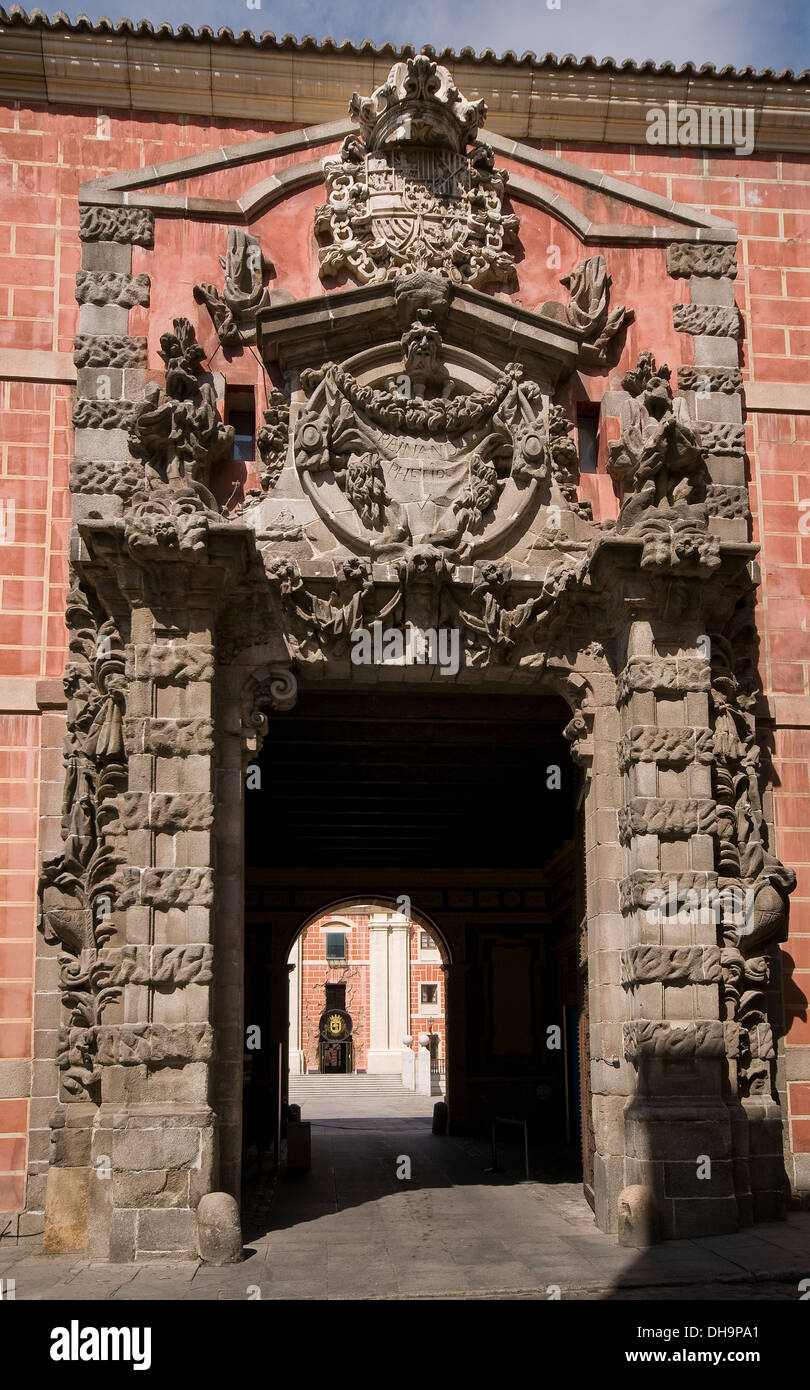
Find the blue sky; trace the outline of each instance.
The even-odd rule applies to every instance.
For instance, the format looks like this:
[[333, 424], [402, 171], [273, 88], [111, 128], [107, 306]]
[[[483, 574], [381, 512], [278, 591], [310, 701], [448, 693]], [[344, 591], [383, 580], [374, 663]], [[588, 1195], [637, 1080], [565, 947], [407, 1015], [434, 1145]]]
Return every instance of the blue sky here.
[[[391, 0], [374, 6], [359, 0], [250, 0], [209, 0], [93, 0], [85, 6], [66, 9], [71, 16], [147, 19], [154, 24], [167, 19], [176, 27], [181, 23], [254, 31], [343, 40], [425, 44], [483, 49], [547, 52], [604, 57], [705, 62], [799, 70], [810, 67], [810, 0], [675, 0], [665, 6], [661, 0], [483, 0]], [[43, 5], [49, 16], [62, 7]]]

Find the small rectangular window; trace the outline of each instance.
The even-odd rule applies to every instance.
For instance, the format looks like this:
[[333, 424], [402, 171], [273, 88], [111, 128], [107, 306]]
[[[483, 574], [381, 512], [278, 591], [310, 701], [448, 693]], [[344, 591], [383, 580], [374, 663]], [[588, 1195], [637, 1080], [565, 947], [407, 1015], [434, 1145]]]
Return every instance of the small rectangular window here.
[[589, 406], [578, 406], [576, 416], [578, 443], [579, 465], [580, 474], [593, 474], [597, 472], [599, 446], [599, 417], [598, 412]]
[[438, 984], [426, 984], [422, 983], [420, 987], [420, 1003], [423, 1005], [436, 1005], [438, 1002]]
[[433, 941], [426, 932], [422, 932], [420, 945], [422, 950], [426, 950], [435, 949]]
[[340, 984], [329, 984], [325, 985], [325, 1005], [326, 1009], [334, 1009], [345, 1010], [346, 1004], [346, 985], [342, 983]]
[[234, 459], [242, 461], [251, 461], [255, 459], [255, 444], [256, 422], [255, 401], [253, 388], [228, 388], [226, 395], [226, 423], [234, 427]]
[[346, 934], [341, 932], [326, 932], [326, 956], [327, 960], [345, 960], [347, 955], [346, 948]]

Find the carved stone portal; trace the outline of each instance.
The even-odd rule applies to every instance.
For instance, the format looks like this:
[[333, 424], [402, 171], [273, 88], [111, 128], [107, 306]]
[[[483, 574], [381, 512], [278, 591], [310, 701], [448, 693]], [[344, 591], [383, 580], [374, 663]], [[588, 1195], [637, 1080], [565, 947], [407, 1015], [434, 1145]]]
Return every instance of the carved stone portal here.
[[[197, 286], [224, 344], [254, 343], [287, 386], [272, 393], [258, 437], [262, 492], [231, 513], [215, 503], [210, 473], [233, 447], [189, 320], [179, 316], [161, 339], [164, 384], [145, 374], [146, 340], [121, 334], [77, 337], [77, 365], [123, 368], [116, 401], [79, 395], [74, 416], [83, 449], [72, 471], [76, 528], [72, 544], [62, 852], [42, 864], [42, 933], [57, 946], [61, 1013], [51, 1175], [54, 1193], [76, 1181], [90, 1253], [111, 1260], [196, 1251], [199, 1198], [215, 1190], [239, 1195], [244, 771], [267, 729], [268, 713], [292, 708], [299, 684], [328, 677], [337, 701], [355, 678], [347, 650], [358, 630], [427, 629], [458, 640], [457, 688], [541, 687], [569, 704], [564, 732], [581, 779], [589, 880], [579, 937], [588, 971], [588, 1155], [598, 1225], [615, 1231], [622, 1192], [639, 1187], [664, 1236], [730, 1229], [781, 1209], [780, 1116], [775, 1080], [775, 945], [784, 938], [794, 877], [770, 848], [751, 666], [752, 545], [727, 535], [744, 511], [744, 490], [713, 483], [712, 459], [739, 457], [745, 443], [738, 425], [694, 419], [698, 368], [681, 368], [682, 397], [648, 349], [621, 382], [621, 427], [607, 464], [622, 499], [617, 522], [598, 523], [580, 497], [573, 424], [554, 392], [578, 362], [601, 372], [632, 310], [610, 306], [605, 258], [586, 257], [562, 280], [570, 299], [533, 313], [479, 288], [514, 283], [517, 217], [504, 210], [506, 179], [477, 137], [486, 108], [461, 96], [447, 70], [423, 54], [397, 64], [372, 96], [351, 101], [358, 130], [325, 165], [327, 202], [317, 213], [322, 275], [360, 283], [301, 305], [264, 285], [269, 267], [256, 238], [239, 227], [228, 231], [223, 287]], [[77, 285], [80, 299], [143, 306], [147, 277], [96, 273], [95, 242], [151, 244], [152, 215], [127, 209], [84, 209], [80, 228], [91, 249]], [[712, 1134], [718, 1143], [717, 1184], [695, 1194], [682, 1185]], [[669, 256], [670, 273], [732, 274], [730, 258]], [[683, 331], [719, 333], [718, 308], [698, 306]], [[463, 994], [447, 1000], [464, 1056]], [[112, 1183], [88, 1181], [99, 1157], [112, 1163]], [[738, 369], [713, 369], [712, 390], [725, 392]]]

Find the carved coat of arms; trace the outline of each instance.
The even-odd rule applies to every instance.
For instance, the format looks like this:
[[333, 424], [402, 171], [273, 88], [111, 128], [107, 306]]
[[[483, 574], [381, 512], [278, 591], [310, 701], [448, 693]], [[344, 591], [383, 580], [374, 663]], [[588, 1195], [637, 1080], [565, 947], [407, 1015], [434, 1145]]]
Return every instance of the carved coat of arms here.
[[454, 282], [480, 287], [487, 283], [508, 284], [516, 275], [510, 248], [516, 240], [519, 217], [503, 210], [507, 172], [495, 169], [492, 148], [479, 142], [467, 147], [486, 117], [485, 103], [468, 101], [457, 91], [446, 69], [422, 55], [394, 66], [386, 82], [367, 99], [355, 95], [350, 108], [360, 127], [360, 135], [347, 136], [337, 157], [324, 162], [328, 200], [316, 213], [315, 230], [330, 240], [320, 250], [320, 277], [337, 277], [344, 270], [361, 283], [373, 283], [421, 271], [433, 271]]

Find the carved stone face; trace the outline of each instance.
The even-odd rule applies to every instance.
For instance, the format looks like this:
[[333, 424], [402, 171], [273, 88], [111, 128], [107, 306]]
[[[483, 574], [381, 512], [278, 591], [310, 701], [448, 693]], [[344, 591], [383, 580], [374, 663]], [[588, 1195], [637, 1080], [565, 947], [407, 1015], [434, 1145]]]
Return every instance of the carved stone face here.
[[405, 350], [405, 373], [424, 380], [439, 380], [446, 374], [440, 359], [441, 339], [436, 329], [427, 326], [415, 324], [404, 336], [403, 343]]

